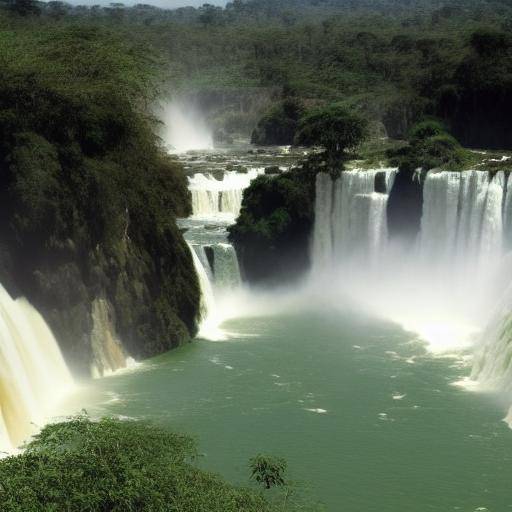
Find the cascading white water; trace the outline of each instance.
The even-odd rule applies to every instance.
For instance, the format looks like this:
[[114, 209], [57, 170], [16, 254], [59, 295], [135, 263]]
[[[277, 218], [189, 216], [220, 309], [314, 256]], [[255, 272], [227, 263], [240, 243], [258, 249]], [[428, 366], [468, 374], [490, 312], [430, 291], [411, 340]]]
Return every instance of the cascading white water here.
[[201, 218], [224, 217], [228, 220], [233, 221], [239, 214], [242, 202], [243, 192], [257, 176], [263, 173], [264, 169], [250, 169], [245, 173], [241, 173], [230, 171], [223, 174], [222, 180], [218, 180], [211, 174], [196, 173], [193, 177], [189, 178], [189, 187], [192, 197], [193, 216]]
[[477, 350], [473, 366], [471, 378], [473, 382], [478, 382], [481, 387], [492, 390], [510, 390], [512, 386], [512, 284], [503, 295], [502, 299], [496, 308], [482, 335], [483, 344]]
[[504, 241], [506, 249], [511, 250], [512, 248], [512, 172], [508, 177], [506, 184], [506, 196], [503, 215], [503, 220], [505, 233], [505, 237]]
[[387, 215], [386, 211], [389, 187], [384, 194], [375, 191], [376, 178], [379, 173], [383, 174], [386, 187], [392, 186], [397, 169], [375, 169], [373, 170], [355, 170], [343, 172], [334, 182], [327, 173], [318, 173], [316, 180], [315, 226], [314, 230], [312, 259], [314, 272], [323, 272], [327, 266], [337, 266], [342, 263], [345, 267], [353, 263], [360, 266], [370, 263], [374, 263], [387, 239]]
[[231, 244], [223, 243], [219, 243], [211, 246], [213, 257], [213, 278], [216, 290], [222, 292], [226, 290], [231, 290], [240, 286], [241, 284], [241, 279], [239, 266], [237, 256], [235, 250]]
[[[216, 321], [217, 317], [216, 304], [210, 277], [209, 276], [206, 255], [204, 255], [204, 247], [195, 245], [188, 244], [192, 255], [194, 266], [198, 279], [201, 293], [200, 312], [200, 330], [199, 335], [208, 337], [210, 333], [212, 325], [216, 328]], [[202, 253], [202, 258], [198, 257], [198, 252]]]
[[[507, 226], [511, 226], [510, 217], [512, 187], [506, 195], [506, 178], [502, 171], [493, 176], [486, 172], [473, 170], [461, 172], [432, 171], [427, 174], [423, 189], [423, 213], [416, 247], [405, 249], [388, 241], [386, 212], [387, 194], [375, 193], [376, 171], [346, 171], [334, 182], [325, 174], [318, 174], [315, 228], [312, 247], [313, 279], [321, 283], [322, 292], [350, 298], [375, 313], [399, 322], [409, 329], [417, 332], [429, 343], [432, 350], [442, 352], [469, 343], [472, 334], [483, 327], [497, 298], [512, 275], [504, 269], [504, 242], [507, 238]], [[386, 170], [387, 193], [392, 189], [395, 175], [394, 170]]]
[[503, 239], [503, 210], [505, 179], [503, 172], [498, 173], [492, 178], [487, 172], [477, 171], [465, 171], [461, 173], [449, 172], [430, 172], [427, 176], [424, 187], [424, 204], [420, 238], [420, 257], [423, 265], [430, 273], [435, 274], [448, 286], [454, 286], [461, 300], [476, 287], [480, 295], [489, 297], [495, 288], [493, 280], [504, 254]]
[[[224, 339], [225, 333], [218, 328], [224, 319], [222, 309], [219, 305], [225, 293], [233, 291], [239, 287], [241, 283], [240, 273], [237, 258], [234, 249], [230, 244], [222, 243], [211, 245], [189, 244], [195, 268], [198, 277], [201, 293], [199, 336], [212, 340]], [[208, 259], [207, 250], [211, 251], [213, 267]]]
[[0, 450], [7, 451], [19, 445], [33, 431], [33, 424], [41, 425], [56, 403], [72, 386], [72, 379], [61, 354], [54, 336], [40, 314], [24, 299], [13, 300], [0, 284]]

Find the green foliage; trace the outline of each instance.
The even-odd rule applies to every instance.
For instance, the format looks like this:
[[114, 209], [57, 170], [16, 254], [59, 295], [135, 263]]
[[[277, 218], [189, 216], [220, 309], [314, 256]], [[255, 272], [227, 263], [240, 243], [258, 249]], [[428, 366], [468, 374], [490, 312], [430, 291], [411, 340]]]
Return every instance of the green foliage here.
[[305, 165], [277, 175], [263, 175], [254, 180], [244, 192], [241, 212], [236, 224], [229, 227], [229, 238], [235, 245], [244, 275], [252, 282], [283, 281], [297, 277], [309, 266], [308, 242], [313, 223], [316, 168], [304, 163]]
[[287, 466], [285, 459], [270, 457], [261, 454], [251, 459], [249, 463], [251, 471], [251, 477], [266, 489], [270, 489], [274, 487], [281, 487], [286, 485], [284, 476]]
[[304, 111], [302, 104], [294, 98], [289, 98], [270, 110], [258, 123], [252, 134], [251, 143], [259, 145], [289, 145], [293, 144], [297, 130], [299, 121]]
[[[241, 2], [229, 2], [224, 9], [207, 4], [201, 7], [164, 10], [147, 5], [98, 7], [66, 6], [67, 17], [54, 2], [39, 4], [42, 10], [41, 23], [69, 20], [77, 27], [86, 22], [128, 34], [133, 43], [149, 42], [161, 50], [167, 61], [173, 90], [199, 98], [218, 134], [250, 134], [260, 117], [287, 94], [297, 97], [308, 107], [324, 102], [337, 102], [373, 121], [383, 122], [389, 136], [404, 138], [413, 124], [428, 114], [440, 117], [464, 146], [501, 148], [512, 147], [509, 110], [512, 103], [510, 98], [512, 5], [500, 0], [460, 0], [451, 6], [425, 0], [374, 0], [366, 2], [347, 0], [253, 0]], [[81, 64], [86, 68], [97, 62], [90, 58]], [[73, 74], [61, 74], [63, 79]]]
[[229, 485], [215, 475], [197, 469], [191, 462], [197, 454], [195, 444], [189, 437], [173, 433], [148, 423], [106, 418], [96, 422], [81, 415], [66, 422], [46, 426], [26, 448], [23, 453], [0, 461], [0, 509], [4, 512], [47, 512], [51, 511], [86, 512], [172, 511], [191, 512], [270, 512], [274, 508], [256, 493]]
[[313, 146], [323, 146], [328, 156], [335, 159], [343, 157], [348, 150], [354, 149], [363, 141], [367, 134], [367, 122], [360, 116], [348, 111], [342, 106], [334, 104], [317, 110], [304, 116], [301, 120], [295, 142], [300, 145]]
[[409, 145], [396, 149], [389, 150], [388, 153], [392, 164], [399, 166], [401, 171], [411, 172], [417, 169], [429, 170], [436, 168], [442, 168], [446, 170], [462, 170], [464, 165], [470, 158], [469, 152], [463, 149], [455, 138], [446, 131], [442, 123], [434, 120], [428, 120], [417, 123], [411, 130]]
[[431, 137], [442, 135], [446, 133], [446, 129], [444, 125], [440, 122], [436, 120], [426, 120], [418, 123], [413, 126], [410, 132], [409, 138], [414, 141], [421, 141]]

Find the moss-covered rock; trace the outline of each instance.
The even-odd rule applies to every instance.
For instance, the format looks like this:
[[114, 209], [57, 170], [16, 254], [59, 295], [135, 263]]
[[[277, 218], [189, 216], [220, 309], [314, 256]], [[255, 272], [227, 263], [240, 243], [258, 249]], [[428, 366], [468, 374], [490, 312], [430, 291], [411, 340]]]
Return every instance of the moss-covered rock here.
[[295, 279], [307, 270], [310, 264], [309, 242], [314, 220], [315, 178], [317, 169], [306, 162], [301, 166], [275, 176], [261, 176], [254, 180], [244, 194], [241, 213], [235, 225], [231, 227], [229, 237], [236, 249], [244, 278], [254, 283], [283, 282]]

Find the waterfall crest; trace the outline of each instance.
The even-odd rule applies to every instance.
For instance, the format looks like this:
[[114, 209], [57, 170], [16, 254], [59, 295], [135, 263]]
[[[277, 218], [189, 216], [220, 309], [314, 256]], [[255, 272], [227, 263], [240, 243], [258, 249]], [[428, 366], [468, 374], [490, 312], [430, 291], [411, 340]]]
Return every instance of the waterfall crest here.
[[19, 445], [33, 430], [32, 424], [41, 425], [56, 403], [72, 386], [72, 380], [53, 334], [39, 313], [24, 298], [13, 300], [0, 284], [0, 450], [7, 451]]
[[243, 195], [243, 191], [250, 185], [251, 181], [264, 172], [264, 169], [251, 169], [244, 173], [239, 173], [234, 171], [224, 172], [222, 180], [218, 180], [211, 174], [196, 173], [194, 176], [189, 178], [189, 187], [192, 197], [193, 217], [205, 218], [224, 217], [228, 220], [233, 221], [239, 215], [241, 207]]

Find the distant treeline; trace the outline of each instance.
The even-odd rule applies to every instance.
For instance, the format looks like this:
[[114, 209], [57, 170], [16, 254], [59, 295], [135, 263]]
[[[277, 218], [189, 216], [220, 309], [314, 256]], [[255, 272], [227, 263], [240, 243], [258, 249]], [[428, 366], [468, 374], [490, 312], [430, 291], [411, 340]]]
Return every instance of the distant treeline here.
[[339, 15], [356, 15], [379, 14], [405, 17], [409, 16], [412, 23], [425, 16], [429, 17], [434, 21], [455, 15], [465, 15], [483, 17], [506, 14], [510, 15], [512, 4], [510, 0], [423, 0], [235, 0], [228, 2], [225, 7], [216, 6], [206, 2], [201, 6], [196, 8], [191, 6], [172, 9], [164, 9], [145, 3], [139, 3], [129, 7], [120, 2], [113, 2], [108, 5], [74, 5], [60, 1], [45, 2], [34, 0], [1, 0], [7, 7], [32, 5], [39, 14], [53, 16], [71, 15], [82, 16], [87, 14], [93, 17], [110, 16], [114, 18], [124, 17], [143, 23], [159, 20], [169, 20], [181, 22], [198, 22], [205, 25], [221, 25], [252, 22], [260, 22], [264, 24], [274, 22], [292, 25], [296, 22]]
[[40, 23], [81, 23], [106, 26], [158, 49], [169, 71], [169, 91], [186, 91], [206, 110], [213, 124], [229, 134], [251, 131], [265, 109], [287, 97], [297, 97], [307, 105], [336, 101], [363, 114], [374, 123], [376, 134], [383, 124], [389, 137], [404, 138], [414, 123], [426, 116], [440, 117], [465, 146], [511, 148], [512, 144], [512, 66], [512, 2], [508, 0], [469, 0], [447, 1], [403, 0], [234, 0], [224, 8], [211, 5], [165, 10], [143, 4], [127, 7], [117, 2], [105, 7], [72, 6], [56, 1], [45, 3], [28, 0], [9, 0], [6, 6], [13, 13], [3, 18], [12, 20], [13, 16], [38, 17]]

